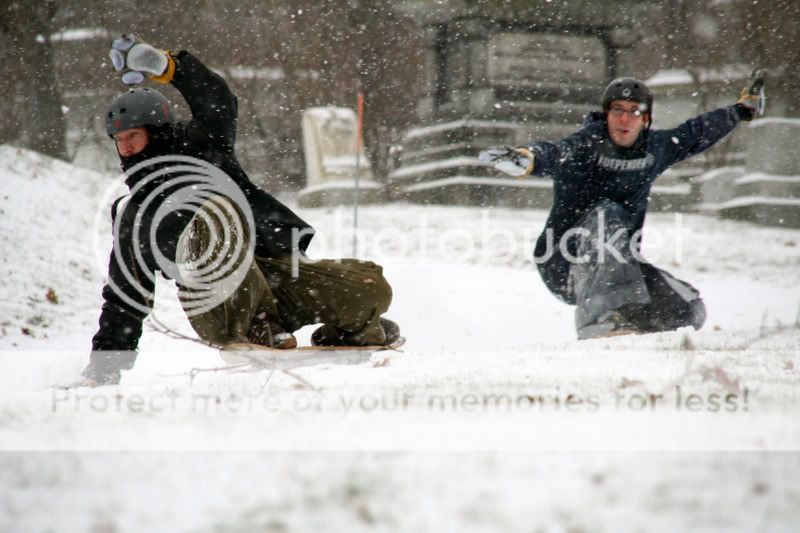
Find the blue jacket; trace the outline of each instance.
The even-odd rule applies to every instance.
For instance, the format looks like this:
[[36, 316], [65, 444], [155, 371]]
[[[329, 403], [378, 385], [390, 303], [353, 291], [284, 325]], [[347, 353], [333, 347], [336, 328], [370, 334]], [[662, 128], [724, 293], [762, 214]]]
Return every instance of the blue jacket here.
[[[731, 132], [746, 114], [737, 104], [702, 114], [670, 130], [651, 130], [643, 132], [632, 147], [625, 148], [617, 146], [609, 138], [606, 118], [602, 112], [589, 112], [581, 129], [556, 144], [547, 142], [537, 142], [528, 147], [534, 154], [535, 165], [533, 175], [553, 177], [553, 205], [544, 230], [537, 241], [535, 253], [544, 280], [552, 292], [564, 298], [569, 265], [559, 252], [560, 238], [600, 201], [609, 200], [620, 204], [627, 213], [627, 226], [631, 233], [641, 229], [644, 222], [651, 187], [656, 178], [672, 165], [707, 149]], [[552, 257], [541, 263], [548, 249], [548, 233], [552, 233], [551, 241]]]

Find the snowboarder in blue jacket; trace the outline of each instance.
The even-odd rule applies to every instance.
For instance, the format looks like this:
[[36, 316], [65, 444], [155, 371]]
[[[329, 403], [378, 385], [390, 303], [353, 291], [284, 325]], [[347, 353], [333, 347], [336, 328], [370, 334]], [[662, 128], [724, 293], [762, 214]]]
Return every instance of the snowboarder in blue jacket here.
[[632, 78], [619, 78], [611, 82], [604, 91], [601, 111], [589, 112], [581, 129], [557, 143], [539, 142], [509, 150], [498, 149], [487, 152], [498, 169], [516, 176], [550, 176], [553, 180], [554, 201], [545, 228], [537, 241], [534, 254], [540, 274], [548, 289], [561, 300], [576, 307], [575, 321], [578, 339], [633, 333], [667, 331], [690, 325], [699, 330], [705, 320], [705, 307], [696, 289], [642, 259], [638, 252], [651, 188], [656, 178], [672, 165], [706, 150], [728, 134], [743, 120], [752, 120], [761, 108], [762, 96], [745, 89], [736, 104], [705, 113], [669, 130], [652, 130], [653, 95], [643, 82]]

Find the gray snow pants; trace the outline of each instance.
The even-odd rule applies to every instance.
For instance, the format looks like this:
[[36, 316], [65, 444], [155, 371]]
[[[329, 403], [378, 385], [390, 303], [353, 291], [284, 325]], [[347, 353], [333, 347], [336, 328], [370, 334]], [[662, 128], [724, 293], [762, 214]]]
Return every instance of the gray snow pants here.
[[[698, 329], [703, 325], [706, 316], [705, 307], [698, 291], [689, 284], [636, 257], [631, 249], [631, 236], [626, 224], [627, 213], [619, 204], [606, 200], [599, 203], [573, 227], [576, 242], [574, 260], [561, 256], [554, 261], [539, 265], [540, 273], [552, 291], [569, 303], [576, 304], [575, 325], [580, 338], [582, 330], [597, 325], [609, 312], [618, 311], [636, 329], [643, 332], [668, 331], [690, 325]], [[566, 286], [555, 287], [553, 283], [556, 278], [549, 270], [562, 272], [567, 267], [569, 273], [566, 279]], [[557, 263], [562, 261], [569, 261], [569, 266]]]

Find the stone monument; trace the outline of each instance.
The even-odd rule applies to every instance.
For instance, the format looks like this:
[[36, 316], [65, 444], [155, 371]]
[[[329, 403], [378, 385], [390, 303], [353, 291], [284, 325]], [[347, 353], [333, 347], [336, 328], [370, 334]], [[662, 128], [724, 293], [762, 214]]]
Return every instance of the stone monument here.
[[422, 21], [426, 46], [426, 87], [418, 105], [419, 124], [404, 133], [400, 165], [388, 176], [394, 195], [422, 203], [451, 203], [472, 205], [549, 207], [552, 200], [552, 185], [549, 179], [519, 180], [507, 177], [477, 159], [479, 151], [491, 145], [516, 145], [535, 140], [557, 141], [577, 129], [586, 113], [598, 109], [603, 88], [614, 76], [631, 74], [632, 48], [638, 39], [627, 16], [635, 2], [629, 0], [554, 2], [530, 0], [524, 7], [513, 9], [497, 4], [482, 3], [427, 13]]
[[358, 193], [360, 203], [374, 203], [382, 201], [384, 197], [382, 186], [373, 179], [369, 160], [363, 148], [356, 158], [356, 114], [352, 109], [339, 107], [315, 107], [304, 110], [302, 121], [303, 142], [306, 170], [306, 186], [298, 195], [298, 203], [304, 207], [316, 207], [330, 205], [348, 205], [354, 202], [356, 182], [355, 178], [357, 173], [359, 178]]
[[746, 154], [743, 166], [724, 167], [701, 176], [699, 181], [703, 199], [702, 209], [724, 217], [777, 226], [800, 228], [800, 158], [797, 153], [796, 140], [800, 134], [800, 119], [766, 117], [754, 121], [743, 128], [742, 136], [745, 140]]

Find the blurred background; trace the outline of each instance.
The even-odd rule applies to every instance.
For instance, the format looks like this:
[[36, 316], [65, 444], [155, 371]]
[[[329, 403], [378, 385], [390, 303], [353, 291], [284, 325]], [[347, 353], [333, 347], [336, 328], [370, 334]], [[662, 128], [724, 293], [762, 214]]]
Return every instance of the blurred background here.
[[[463, 118], [507, 121], [531, 126], [502, 137], [469, 132], [475, 142], [460, 145], [461, 154], [472, 153], [489, 141], [515, 141], [530, 135], [555, 138], [580, 124], [582, 113], [596, 104], [606, 82], [616, 75], [631, 75], [649, 81], [656, 95], [655, 126], [668, 126], [719, 104], [734, 102], [753, 65], [769, 68], [769, 115], [787, 117], [800, 115], [800, 0], [612, 0], [608, 1], [510, 0], [246, 0], [234, 2], [219, 0], [50, 0], [0, 0], [0, 142], [26, 147], [91, 168], [114, 171], [119, 163], [104, 130], [104, 111], [113, 97], [125, 89], [108, 61], [109, 42], [120, 33], [131, 32], [155, 46], [174, 51], [187, 49], [224, 76], [240, 100], [238, 155], [253, 180], [274, 192], [299, 190], [305, 185], [301, 124], [302, 111], [314, 105], [355, 107], [357, 91], [365, 93], [365, 143], [376, 181], [385, 183], [393, 173], [403, 179], [403, 167], [431, 161], [419, 153], [447, 149], [432, 141], [423, 146], [409, 146], [421, 136], [408, 131]], [[507, 35], [547, 35], [547, 40], [529, 41], [550, 46], [515, 75], [515, 64], [525, 60], [525, 49], [510, 61], [496, 50], [513, 50], [521, 44]], [[701, 161], [705, 169], [742, 160], [741, 151], [729, 146]], [[541, 110], [551, 103], [564, 111], [558, 121]], [[586, 76], [572, 76], [575, 60], [587, 64]], [[172, 86], [163, 90], [179, 108], [184, 103]], [[570, 58], [561, 58], [558, 49], [569, 48]], [[446, 158], [455, 156], [452, 138]], [[536, 128], [531, 125], [544, 123], [560, 127]], [[557, 36], [582, 40], [558, 42]], [[492, 92], [490, 99], [481, 90], [488, 86]]]

